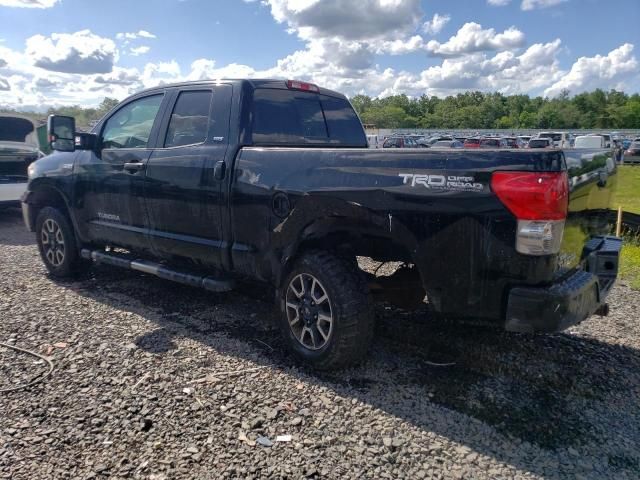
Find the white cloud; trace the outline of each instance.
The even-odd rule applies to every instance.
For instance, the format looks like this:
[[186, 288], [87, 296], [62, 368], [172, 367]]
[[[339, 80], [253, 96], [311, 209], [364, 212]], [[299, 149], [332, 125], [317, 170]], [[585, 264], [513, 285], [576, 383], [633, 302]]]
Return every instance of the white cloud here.
[[140, 38], [154, 39], [157, 38], [156, 35], [149, 32], [145, 30], [140, 30], [137, 32], [123, 32], [115, 34], [118, 40], [132, 40]]
[[10, 7], [29, 8], [51, 8], [61, 0], [0, 0], [0, 6]]
[[133, 85], [142, 85], [140, 72], [135, 68], [130, 68], [130, 69], [118, 67], [114, 67], [113, 71], [105, 75], [97, 75], [93, 80], [97, 83], [101, 84], [122, 85], [128, 86]]
[[492, 6], [504, 6], [510, 3], [512, 1], [510, 0], [487, 0], [487, 3]]
[[28, 38], [26, 42], [26, 54], [35, 66], [48, 70], [59, 72], [92, 74], [93, 73], [106, 73], [111, 71], [118, 56], [118, 52], [114, 42], [110, 39], [101, 37], [92, 33], [88, 30], [83, 30], [72, 34], [60, 33], [53, 33], [50, 38], [39, 34]]
[[137, 56], [145, 54], [149, 52], [151, 47], [147, 46], [140, 46], [138, 47], [134, 47], [130, 48], [129, 53], [133, 56]]
[[423, 24], [423, 31], [428, 34], [435, 35], [439, 33], [450, 20], [451, 18], [449, 14], [442, 15], [435, 13], [432, 19], [428, 21]]
[[[514, 26], [500, 33], [475, 23], [466, 23], [448, 40], [443, 43], [425, 40], [420, 32], [441, 30], [448, 15], [435, 14], [430, 18], [424, 18], [419, 0], [365, 0], [354, 9], [354, 2], [344, 0], [261, 0], [277, 21], [302, 41], [303, 46], [275, 62], [271, 67], [259, 70], [239, 63], [221, 64], [210, 58], [198, 58], [190, 64], [179, 64], [170, 58], [157, 58], [137, 68], [124, 68], [118, 65], [119, 51], [141, 55], [150, 51], [147, 43], [156, 36], [146, 30], [117, 34], [118, 46], [110, 39], [100, 37], [87, 30], [70, 34], [37, 35], [28, 39], [25, 51], [16, 51], [0, 44], [0, 104], [24, 109], [76, 104], [97, 105], [106, 95], [121, 99], [144, 88], [178, 81], [223, 78], [292, 78], [309, 81], [352, 95], [360, 92], [379, 97], [402, 92], [416, 97], [423, 94], [443, 96], [467, 90], [498, 91], [508, 94], [519, 93], [541, 94], [569, 88], [573, 92], [598, 86], [609, 89], [623, 85], [636, 92], [640, 83], [638, 63], [632, 53], [633, 45], [624, 45], [606, 55], [581, 59], [569, 70], [562, 69], [558, 58], [563, 50], [560, 39], [545, 43], [537, 43], [526, 48], [524, 34]], [[410, 72], [379, 65], [382, 55], [403, 55], [412, 52], [428, 53], [435, 65]]]
[[527, 11], [537, 9], [552, 7], [565, 2], [569, 0], [522, 0], [521, 7], [522, 10]]
[[258, 72], [250, 66], [233, 63], [220, 68], [215, 68], [216, 61], [208, 59], [198, 59], [191, 64], [191, 72], [186, 76], [186, 80], [220, 79], [223, 78], [255, 78]]
[[493, 28], [483, 29], [482, 26], [474, 22], [470, 22], [463, 25], [453, 37], [443, 44], [433, 39], [427, 43], [426, 48], [431, 54], [435, 56], [450, 57], [459, 56], [476, 52], [495, 50], [511, 49], [523, 46], [525, 42], [525, 37], [523, 33], [513, 26], [501, 33], [497, 33]]
[[419, 0], [360, 0], [356, 6], [352, 0], [265, 0], [262, 2], [270, 6], [272, 15], [277, 22], [286, 24], [302, 38], [307, 40], [323, 37], [334, 37], [351, 40], [366, 40], [415, 31], [423, 14]]
[[572, 66], [569, 72], [551, 86], [545, 90], [545, 95], [552, 97], [558, 95], [563, 90], [568, 90], [573, 94], [600, 88], [606, 89], [615, 87], [623, 89], [625, 80], [634, 79], [634, 83], [640, 80], [639, 63], [633, 53], [634, 45], [627, 43], [611, 51], [606, 56], [598, 55], [591, 57], [580, 57]]

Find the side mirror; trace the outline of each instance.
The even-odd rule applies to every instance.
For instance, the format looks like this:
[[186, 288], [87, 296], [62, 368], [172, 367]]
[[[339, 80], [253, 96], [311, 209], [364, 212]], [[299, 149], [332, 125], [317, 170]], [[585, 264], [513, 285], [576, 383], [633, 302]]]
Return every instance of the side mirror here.
[[47, 128], [50, 145], [53, 150], [67, 152], [71, 152], [75, 151], [75, 119], [72, 117], [64, 116], [50, 115], [48, 118]]

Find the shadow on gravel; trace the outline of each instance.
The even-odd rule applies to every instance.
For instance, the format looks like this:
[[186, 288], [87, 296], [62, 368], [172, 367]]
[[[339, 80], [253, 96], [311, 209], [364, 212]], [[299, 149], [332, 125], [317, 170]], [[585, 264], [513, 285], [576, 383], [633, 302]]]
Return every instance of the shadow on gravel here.
[[[16, 208], [8, 208], [6, 209], [0, 209], [0, 245], [15, 246], [26, 246], [35, 244], [35, 237], [33, 233], [28, 232], [22, 220], [22, 214], [20, 209]], [[17, 229], [20, 233], [18, 236], [15, 233]], [[28, 233], [28, 235], [23, 235], [23, 233]]]
[[[512, 334], [477, 326], [460, 325], [429, 319], [427, 311], [408, 313], [383, 305], [377, 305], [378, 332], [368, 359], [362, 366], [338, 372], [322, 373], [300, 367], [285, 351], [275, 326], [275, 310], [271, 303], [271, 293], [247, 284], [235, 292], [219, 295], [174, 284], [140, 274], [101, 267], [93, 269], [84, 280], [64, 285], [91, 299], [122, 309], [127, 308], [157, 324], [158, 330], [137, 339], [135, 345], [149, 352], [161, 355], [174, 348], [171, 336], [185, 336], [220, 350], [220, 335], [246, 342], [252, 346], [248, 360], [283, 370], [305, 382], [313, 382], [332, 389], [340, 395], [352, 397], [404, 420], [425, 431], [432, 431], [499, 461], [545, 475], [544, 466], [520, 465], [523, 456], [493, 448], [483, 435], [464, 436], [464, 428], [452, 428], [452, 421], [457, 424], [471, 422], [465, 415], [485, 423], [513, 440], [514, 444], [528, 442], [550, 450], [579, 445], [595, 439], [602, 442], [604, 425], [598, 423], [597, 414], [585, 415], [585, 411], [607, 409], [610, 398], [625, 397], [637, 389], [640, 373], [640, 355], [637, 350], [565, 334], [534, 336]], [[607, 459], [611, 469], [635, 469], [640, 467], [636, 459], [622, 453]], [[640, 398], [634, 397], [619, 414], [619, 422], [635, 421], [640, 408]], [[452, 367], [437, 367], [429, 362], [456, 362]], [[231, 349], [225, 353], [237, 355], [237, 349]], [[450, 410], [443, 416], [439, 406]]]

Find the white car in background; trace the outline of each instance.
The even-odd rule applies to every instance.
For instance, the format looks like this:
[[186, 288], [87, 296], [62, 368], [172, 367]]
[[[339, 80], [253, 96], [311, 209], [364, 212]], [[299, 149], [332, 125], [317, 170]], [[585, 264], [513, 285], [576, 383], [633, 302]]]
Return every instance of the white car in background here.
[[575, 138], [574, 148], [581, 149], [597, 149], [606, 148], [605, 138], [601, 135], [585, 135], [583, 136], [579, 136]]
[[39, 148], [36, 125], [28, 118], [14, 115], [0, 114], [0, 207], [19, 206], [21, 196], [26, 190], [28, 178], [28, 166], [43, 155]]
[[604, 140], [605, 145], [603, 146], [606, 148], [613, 148], [613, 143], [612, 136], [613, 135], [604, 133], [602, 134], [590, 134], [593, 136], [601, 136]]
[[537, 135], [538, 138], [549, 138], [555, 148], [571, 148], [571, 135], [566, 132], [542, 132]]

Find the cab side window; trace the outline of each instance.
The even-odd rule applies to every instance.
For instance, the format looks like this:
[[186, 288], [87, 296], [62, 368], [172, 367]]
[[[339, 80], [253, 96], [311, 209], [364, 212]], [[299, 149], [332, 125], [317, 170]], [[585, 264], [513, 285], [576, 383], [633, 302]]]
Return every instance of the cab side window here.
[[159, 94], [139, 99], [127, 104], [108, 119], [103, 130], [102, 137], [102, 146], [106, 149], [135, 148], [147, 148], [150, 134], [156, 117], [163, 99], [163, 95]]
[[172, 113], [164, 143], [164, 147], [172, 147], [197, 144], [202, 143], [206, 140], [209, 124], [210, 108], [212, 96], [212, 91], [185, 91], [180, 93]]

